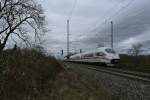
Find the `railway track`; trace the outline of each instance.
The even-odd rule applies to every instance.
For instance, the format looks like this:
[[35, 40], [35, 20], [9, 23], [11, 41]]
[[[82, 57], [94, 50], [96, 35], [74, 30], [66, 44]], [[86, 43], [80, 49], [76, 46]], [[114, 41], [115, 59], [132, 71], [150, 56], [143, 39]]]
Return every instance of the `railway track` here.
[[98, 66], [94, 65], [82, 64], [73, 63], [77, 66], [77, 65], [83, 68], [88, 68], [86, 69], [94, 70], [100, 72], [106, 73], [118, 76], [127, 78], [132, 79], [138, 81], [150, 83], [150, 74], [146, 73], [139, 72], [133, 71], [124, 70], [115, 68], [103, 67]]

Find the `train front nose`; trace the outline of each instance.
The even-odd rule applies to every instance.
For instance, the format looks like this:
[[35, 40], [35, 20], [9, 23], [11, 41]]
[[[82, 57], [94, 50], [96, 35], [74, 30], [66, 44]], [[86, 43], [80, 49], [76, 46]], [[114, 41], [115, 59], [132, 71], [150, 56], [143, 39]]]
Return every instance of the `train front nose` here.
[[111, 61], [112, 64], [119, 64], [120, 63], [120, 59], [119, 55], [113, 55], [112, 59], [113, 58]]

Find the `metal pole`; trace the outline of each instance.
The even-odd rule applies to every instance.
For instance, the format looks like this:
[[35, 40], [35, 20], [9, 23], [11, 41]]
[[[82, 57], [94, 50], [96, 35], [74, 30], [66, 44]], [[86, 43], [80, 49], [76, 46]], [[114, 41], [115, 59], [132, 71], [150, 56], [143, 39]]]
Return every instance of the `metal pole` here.
[[64, 53], [63, 50], [61, 50], [61, 54], [63, 57]]
[[0, 12], [1, 10], [1, 1], [0, 3]]
[[80, 49], [80, 53], [82, 53], [82, 49]]
[[111, 21], [111, 47], [113, 50], [113, 21]]
[[69, 59], [69, 20], [67, 20], [67, 59]]

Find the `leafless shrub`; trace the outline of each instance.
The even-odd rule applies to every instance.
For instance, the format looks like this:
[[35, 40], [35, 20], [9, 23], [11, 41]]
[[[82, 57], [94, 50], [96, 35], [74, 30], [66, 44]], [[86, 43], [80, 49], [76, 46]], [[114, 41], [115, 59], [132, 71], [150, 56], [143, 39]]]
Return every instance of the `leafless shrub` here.
[[135, 57], [139, 56], [142, 51], [141, 48], [142, 50], [142, 44], [138, 43], [137, 44], [133, 44], [131, 48], [128, 50], [128, 54], [133, 56], [137, 56]]

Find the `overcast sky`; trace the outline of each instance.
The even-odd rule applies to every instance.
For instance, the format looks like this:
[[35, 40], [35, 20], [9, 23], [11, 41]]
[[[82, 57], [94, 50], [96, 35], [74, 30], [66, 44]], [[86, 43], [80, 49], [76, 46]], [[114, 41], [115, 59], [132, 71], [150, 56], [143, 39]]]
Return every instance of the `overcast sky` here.
[[45, 46], [47, 50], [56, 53], [60, 51], [62, 49], [66, 50], [66, 23], [67, 19], [70, 19], [70, 49], [73, 50], [79, 50], [80, 48], [84, 49], [91, 48], [96, 48], [99, 44], [103, 44], [107, 46], [110, 46], [110, 21], [114, 21], [114, 37], [115, 45], [114, 45], [116, 49], [121, 51], [130, 48], [131, 45], [136, 43], [140, 43], [144, 45], [144, 48], [150, 48], [150, 12], [149, 14], [150, 8], [150, 0], [39, 0], [39, 1], [43, 6], [47, 20], [48, 26], [51, 31], [52, 32], [47, 33]]

